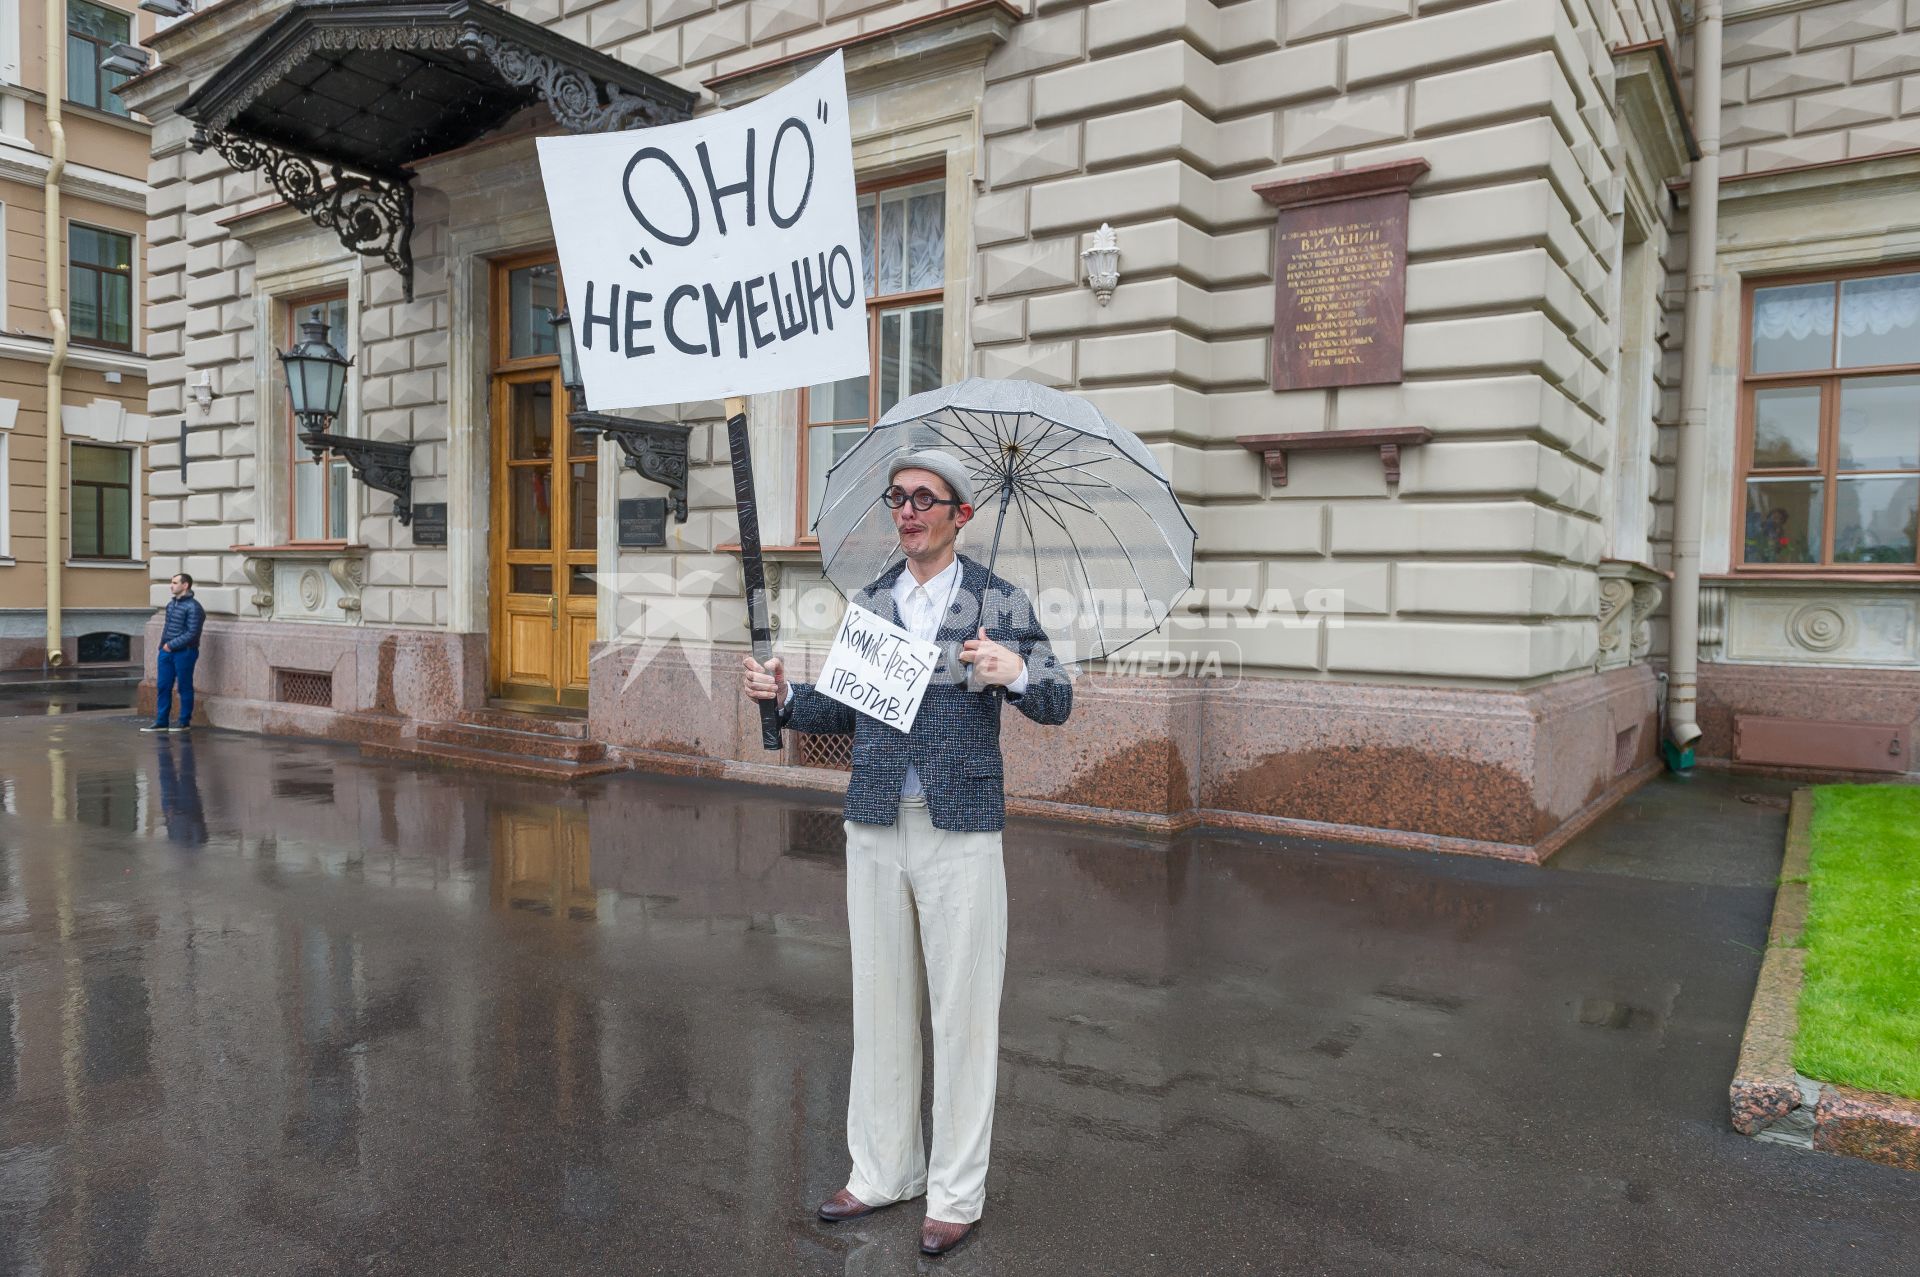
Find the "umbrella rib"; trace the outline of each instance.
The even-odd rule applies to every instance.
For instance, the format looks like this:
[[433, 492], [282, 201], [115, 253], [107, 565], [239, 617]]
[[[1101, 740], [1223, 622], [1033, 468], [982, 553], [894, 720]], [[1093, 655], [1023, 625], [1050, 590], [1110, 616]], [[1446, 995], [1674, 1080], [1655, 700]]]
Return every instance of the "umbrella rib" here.
[[1144, 582], [1139, 569], [1125, 543], [1111, 522], [1103, 518], [1096, 518], [1097, 525], [1106, 529], [1125, 559], [1132, 573], [1144, 599], [1151, 603], [1151, 592]]
[[[1069, 488], [1093, 487], [1097, 486], [1115, 492], [1135, 506], [1155, 529], [1159, 531], [1170, 552], [1175, 552], [1176, 562], [1180, 556], [1171, 542], [1166, 539], [1166, 533], [1159, 520], [1140, 503], [1138, 499], [1124, 489], [1096, 476], [1090, 476], [1088, 482], [1078, 482], [1063, 480], [1054, 480], [1056, 485]], [[1189, 574], [1192, 567], [1189, 563]]]
[[1090, 437], [1073, 428], [1052, 423], [1062, 432], [1064, 438], [1043, 452], [1038, 452], [1033, 458], [1034, 463], [1041, 463], [1047, 461], [1064, 449], [1077, 445]]
[[1104, 659], [1108, 642], [1097, 598], [1097, 588], [1094, 584], [1085, 557], [1070, 527], [1058, 514], [1042, 502], [1054, 501], [1053, 495], [1037, 489], [1034, 494], [1036, 508], [1058, 526], [1072, 548], [1074, 559], [1081, 571], [1087, 590], [1088, 602], [1093, 605], [1094, 626], [1099, 642], [1099, 650], [1090, 659]]
[[1043, 464], [1036, 462], [1022, 469], [1021, 477], [1037, 481], [1051, 475], [1067, 471], [1081, 470], [1104, 461], [1122, 459], [1109, 452], [1098, 450], [1085, 450], [1095, 453], [1090, 460], [1078, 462], [1061, 462], [1057, 464]]
[[[830, 577], [832, 567], [846, 547], [854, 541], [851, 527], [848, 533], [834, 549], [833, 554], [822, 564], [822, 573]], [[867, 509], [861, 513], [858, 519], [854, 520], [855, 525], [867, 518], [872, 512], [873, 505], [880, 500], [877, 493], [868, 503]], [[815, 520], [815, 527], [819, 527], [819, 519]], [[824, 510], [821, 517], [825, 517]]]

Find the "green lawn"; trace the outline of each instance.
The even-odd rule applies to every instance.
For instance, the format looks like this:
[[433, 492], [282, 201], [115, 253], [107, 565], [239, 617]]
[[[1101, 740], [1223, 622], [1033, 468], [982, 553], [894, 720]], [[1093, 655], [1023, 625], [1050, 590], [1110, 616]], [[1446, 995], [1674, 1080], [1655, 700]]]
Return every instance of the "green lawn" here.
[[1804, 934], [1806, 975], [1799, 1003], [1794, 1065], [1806, 1077], [1920, 1099], [1920, 787], [1887, 785], [1831, 785], [1815, 789], [1808, 921]]

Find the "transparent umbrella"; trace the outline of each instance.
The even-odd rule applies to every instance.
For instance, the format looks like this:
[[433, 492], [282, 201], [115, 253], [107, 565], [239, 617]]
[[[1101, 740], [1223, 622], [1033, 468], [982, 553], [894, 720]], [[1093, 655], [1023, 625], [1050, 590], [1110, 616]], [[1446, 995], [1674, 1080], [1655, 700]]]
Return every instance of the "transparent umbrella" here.
[[903, 399], [829, 469], [816, 528], [826, 574], [842, 592], [852, 597], [903, 558], [891, 513], [882, 500], [891, 461], [900, 453], [936, 449], [957, 458], [973, 478], [975, 514], [959, 548], [1028, 595], [1060, 661], [1072, 663], [1103, 658], [1157, 628], [1192, 581], [1195, 531], [1156, 461], [1140, 441], [1081, 399], [1025, 381], [973, 379]]

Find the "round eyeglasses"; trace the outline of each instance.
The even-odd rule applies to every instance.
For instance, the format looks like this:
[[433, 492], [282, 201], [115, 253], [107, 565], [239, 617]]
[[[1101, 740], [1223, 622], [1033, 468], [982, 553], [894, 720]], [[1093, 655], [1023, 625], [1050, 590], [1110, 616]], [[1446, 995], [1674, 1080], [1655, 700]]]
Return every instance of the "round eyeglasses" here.
[[897, 510], [910, 503], [915, 511], [923, 513], [938, 505], [960, 506], [963, 502], [956, 498], [939, 498], [927, 487], [917, 488], [910, 494], [899, 485], [893, 485], [884, 492], [881, 499], [888, 508]]

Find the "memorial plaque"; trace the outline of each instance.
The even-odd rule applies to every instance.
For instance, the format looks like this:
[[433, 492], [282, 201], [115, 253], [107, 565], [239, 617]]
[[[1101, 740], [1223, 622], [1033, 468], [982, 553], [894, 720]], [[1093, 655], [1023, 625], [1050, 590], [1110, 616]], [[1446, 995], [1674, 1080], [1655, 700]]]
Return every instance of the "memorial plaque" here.
[[625, 548], [660, 547], [666, 545], [667, 502], [666, 498], [633, 498], [618, 500], [618, 546]]
[[412, 508], [411, 537], [415, 546], [443, 546], [447, 544], [448, 526], [447, 517], [448, 505], [444, 502], [415, 504]]
[[1429, 166], [1422, 159], [1255, 186], [1256, 192], [1279, 209], [1275, 254], [1276, 303], [1271, 384], [1276, 391], [1392, 383], [1402, 380], [1405, 276], [1409, 187]]

